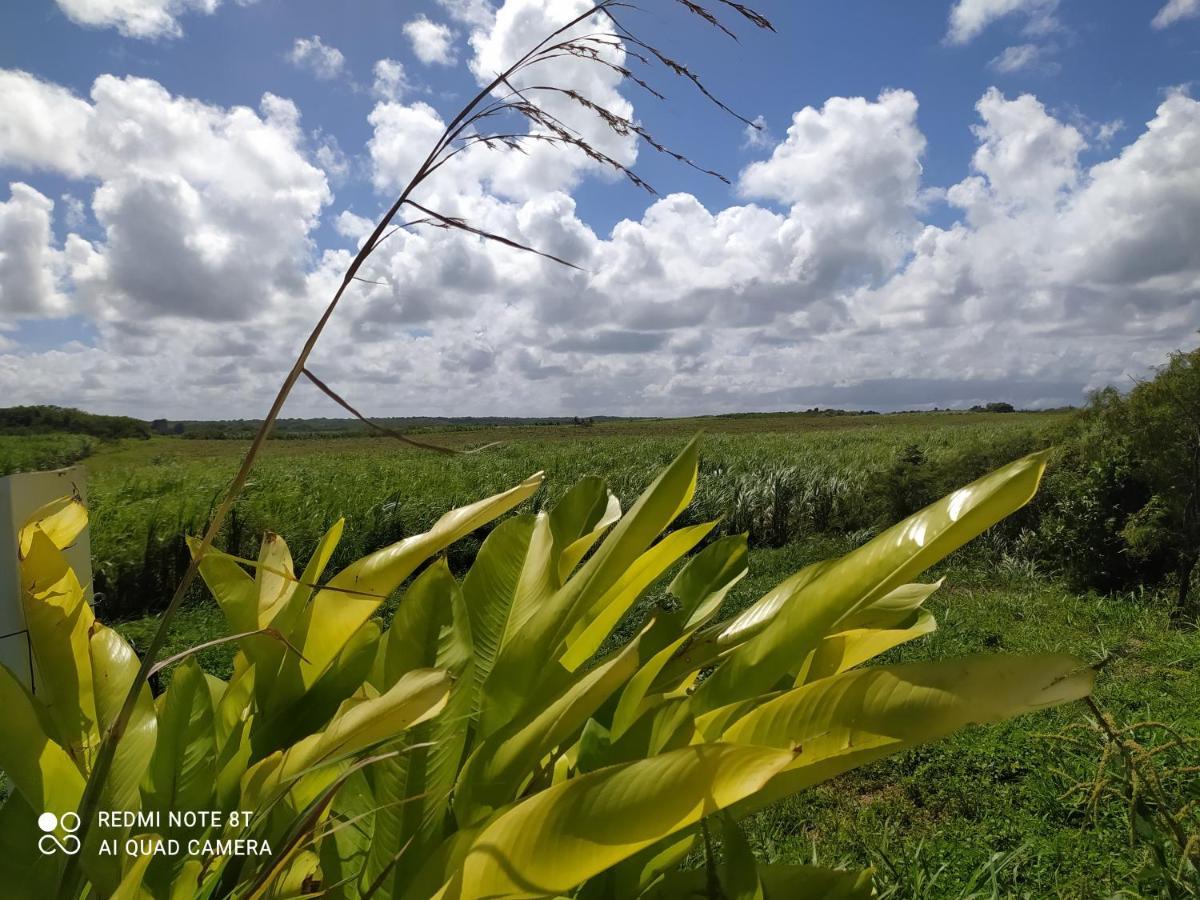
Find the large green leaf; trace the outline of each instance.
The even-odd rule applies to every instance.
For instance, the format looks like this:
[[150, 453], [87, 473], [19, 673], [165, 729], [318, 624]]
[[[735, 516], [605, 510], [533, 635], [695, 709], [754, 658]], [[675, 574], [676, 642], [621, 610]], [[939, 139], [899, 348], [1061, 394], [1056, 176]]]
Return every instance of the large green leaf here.
[[364, 891], [382, 877], [379, 900], [397, 896], [442, 839], [453, 786], [464, 752], [476, 686], [471, 670], [474, 663], [468, 619], [461, 590], [443, 559], [424, 572], [405, 592], [382, 649], [377, 683], [386, 686], [413, 669], [432, 666], [450, 673], [454, 681], [445, 707], [439, 715], [410, 732], [411, 751], [371, 766], [365, 775], [373, 788], [374, 816], [374, 839], [359, 881]]
[[[259, 709], [266, 710], [283, 707], [297, 699], [303, 694], [303, 684], [299, 672], [299, 660], [286, 658], [294, 651], [282, 642], [265, 636], [246, 639], [242, 645], [253, 649], [255, 662], [255, 694]], [[325, 533], [317, 545], [295, 587], [284, 603], [275, 609], [269, 624], [280, 634], [287, 636], [295, 635], [304, 610], [340, 540], [344, 529], [344, 519], [338, 519]], [[276, 690], [279, 675], [286, 662], [292, 676], [287, 686], [290, 690]]]
[[612, 587], [595, 602], [594, 606], [579, 619], [565, 644], [566, 649], [559, 661], [570, 671], [575, 671], [595, 654], [635, 601], [676, 562], [701, 542], [715, 526], [715, 521], [682, 529], [669, 533], [632, 563]]
[[595, 875], [643, 849], [756, 792], [794, 759], [792, 752], [720, 743], [682, 749], [626, 765], [611, 767], [555, 785], [519, 803], [495, 818], [472, 842], [459, 868], [436, 896], [437, 900], [476, 900], [489, 897], [523, 898], [560, 896]]
[[78, 496], [64, 496], [51, 501], [34, 511], [21, 528], [19, 536], [19, 557], [23, 562], [29, 557], [33, 536], [38, 530], [49, 539], [53, 545], [60, 550], [64, 550], [73, 545], [88, 523], [87, 510]]
[[19, 792], [9, 794], [0, 805], [0, 857], [3, 861], [3, 880], [4, 896], [19, 900], [40, 900], [47, 897], [52, 897], [61, 879], [61, 869], [66, 856], [57, 853], [49, 855], [34, 851], [44, 833], [37, 825], [37, 818], [42, 809], [34, 811]]
[[[277, 752], [251, 767], [243, 780], [243, 808], [256, 809], [275, 800], [285, 792], [297, 786], [300, 779], [320, 768], [351, 757], [379, 744], [396, 738], [412, 727], [437, 714], [445, 705], [451, 685], [450, 675], [442, 670], [418, 669], [405, 674], [384, 694], [376, 696], [357, 695], [344, 702], [323, 731], [305, 738], [285, 751]], [[312, 793], [323, 788], [310, 786], [305, 789]], [[312, 785], [326, 777], [323, 773]]]
[[83, 792], [84, 780], [78, 765], [59, 744], [55, 743], [47, 734], [48, 714], [40, 704], [6, 667], [0, 665], [0, 708], [3, 712], [5, 726], [0, 729], [0, 767], [24, 798], [29, 807], [40, 813], [45, 811], [57, 814], [76, 810]]
[[554, 543], [556, 586], [561, 585], [604, 532], [621, 517], [621, 507], [618, 499], [610, 493], [602, 479], [595, 477], [583, 478], [563, 496], [549, 513], [549, 524]]
[[336, 658], [306, 693], [287, 703], [279, 692], [266, 707], [260, 707], [260, 722], [251, 735], [255, 758], [260, 758], [275, 750], [284, 748], [323, 728], [340, 706], [360, 688], [374, 664], [377, 654], [381, 629], [376, 621], [368, 620], [349, 638]]
[[53, 733], [67, 752], [85, 772], [89, 769], [99, 740], [89, 647], [90, 633], [95, 620], [76, 575], [61, 550], [39, 526], [33, 525], [23, 529], [24, 556], [21, 563], [22, 601], [31, 648], [36, 667], [36, 682], [39, 695], [53, 722]]
[[638, 663], [638, 642], [636, 638], [609, 660], [579, 678], [529, 720], [517, 719], [495, 732], [477, 746], [463, 767], [456, 789], [455, 810], [461, 823], [473, 824], [496, 808], [514, 799], [545, 755], [571, 741], [590, 717], [636, 670]]
[[209, 685], [193, 657], [177, 666], [168, 689], [158, 700], [158, 738], [146, 777], [145, 804], [147, 808], [158, 811], [165, 817], [169, 811], [211, 809], [215, 782], [216, 739], [212, 696]]
[[795, 679], [796, 686], [836, 674], [858, 666], [895, 647], [936, 631], [936, 621], [933, 615], [926, 611], [920, 611], [907, 626], [891, 628], [858, 628], [841, 631], [822, 640], [805, 661]]
[[724, 537], [711, 543], [692, 558], [671, 583], [669, 591], [679, 602], [677, 613], [680, 631], [699, 627], [718, 611], [727, 594], [747, 573], [748, 546], [746, 533]]
[[817, 573], [803, 588], [788, 596], [768, 627], [732, 652], [695, 693], [696, 709], [711, 709], [768, 691], [845, 618], [878, 600], [1028, 502], [1036, 490], [1045, 465], [1046, 453], [1027, 456], [982, 478], [918, 512]]
[[[121, 810], [138, 810], [141, 800], [139, 788], [155, 750], [158, 726], [154, 701], [148, 686], [143, 684], [139, 692], [137, 703], [116, 749], [112, 766], [105, 785], [103, 799], [106, 808]], [[105, 732], [115, 720], [138, 671], [139, 661], [130, 646], [116, 631], [96, 623], [89, 642], [90, 659], [99, 727]]]
[[698, 455], [697, 443], [694, 439], [642, 494], [629, 511], [614, 526], [597, 549], [559, 590], [540, 604], [503, 647], [483, 688], [482, 732], [487, 735], [544, 695], [534, 688], [559, 673], [547, 673], [547, 661], [557, 658], [559, 649], [576, 625], [619, 580], [691, 500], [696, 486]]
[[336, 575], [312, 597], [295, 635], [305, 658], [298, 664], [305, 688], [311, 686], [339, 653], [346, 642], [375, 611], [383, 600], [432, 555], [514, 508], [537, 491], [543, 480], [539, 472], [510, 490], [445, 514], [427, 532], [410, 537], [358, 560]]
[[955, 660], [872, 667], [846, 672], [793, 689], [747, 713], [724, 731], [721, 740], [734, 744], [793, 749], [797, 755], [795, 761], [735, 812], [742, 814], [854, 768], [917, 745], [939, 739], [969, 724], [989, 723], [1088, 696], [1096, 672], [1073, 656], [1052, 655], [1008, 655], [982, 656]]
[[469, 617], [475, 656], [474, 674], [477, 690], [477, 703], [498, 654], [504, 645], [556, 586], [551, 574], [553, 537], [547, 514], [516, 516], [502, 523], [487, 536], [463, 582], [462, 589]]
[[715, 664], [734, 649], [767, 629], [786, 603], [833, 563], [829, 561], [822, 561], [805, 567], [774, 587], [752, 605], [727, 621], [720, 621], [700, 631], [693, 639], [688, 641], [662, 669], [655, 686], [662, 689], [674, 688], [703, 668]]

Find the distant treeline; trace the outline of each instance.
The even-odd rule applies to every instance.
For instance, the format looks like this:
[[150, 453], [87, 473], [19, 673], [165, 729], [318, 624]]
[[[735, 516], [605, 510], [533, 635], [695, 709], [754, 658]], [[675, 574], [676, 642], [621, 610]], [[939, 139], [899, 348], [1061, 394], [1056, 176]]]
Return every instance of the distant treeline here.
[[[409, 434], [435, 432], [474, 431], [491, 428], [528, 428], [562, 426], [590, 427], [604, 422], [646, 422], [663, 421], [670, 417], [600, 416], [527, 417], [384, 417], [371, 420], [387, 428]], [[247, 440], [255, 436], [262, 420], [194, 420], [172, 421], [160, 419], [151, 423], [152, 430], [158, 434], [210, 440], [216, 439]], [[298, 418], [278, 420], [271, 433], [271, 439], [330, 438], [373, 436], [378, 434], [360, 421], [343, 418]], [[876, 410], [851, 410], [814, 407], [792, 411], [723, 413], [690, 417], [700, 421], [713, 418], [734, 419], [754, 419], [801, 415], [819, 417], [853, 417], [882, 415]], [[1009, 402], [994, 402], [964, 410], [943, 410], [947, 412], [1016, 412], [1016, 408]], [[899, 413], [925, 414], [931, 410], [906, 410]]]
[[[587, 426], [606, 421], [635, 421], [632, 417], [595, 416], [586, 418], [574, 417], [390, 417], [372, 418], [373, 422], [390, 429], [407, 433], [469, 431], [505, 427], [538, 427], [568, 425]], [[260, 420], [194, 420], [172, 421], [160, 419], [149, 424], [156, 434], [175, 435], [192, 439], [248, 439], [253, 437], [262, 424]], [[272, 430], [271, 439], [290, 439], [337, 438], [376, 435], [374, 431], [358, 420], [341, 418], [278, 419]]]
[[[71, 408], [43, 405], [0, 408], [0, 434], [74, 433], [109, 439], [125, 437], [146, 438], [154, 435], [211, 440], [249, 440], [257, 433], [262, 420], [250, 419], [218, 420], [174, 420], [159, 418], [148, 422], [130, 417], [98, 415]], [[451, 417], [414, 416], [378, 418], [372, 421], [387, 428], [407, 433], [474, 431], [492, 428], [529, 428], [563, 426], [589, 427], [604, 422], [644, 422], [661, 421], [662, 417], [597, 416], [503, 417]], [[274, 439], [340, 438], [370, 436], [377, 433], [361, 422], [345, 418], [290, 418], [277, 421], [270, 436]], [[850, 410], [815, 407], [791, 412], [746, 412], [694, 417], [700, 420], [709, 418], [750, 419], [800, 415], [820, 417], [852, 417], [881, 415], [875, 410]], [[970, 408], [971, 412], [1014, 412], [1010, 403], [994, 402]]]
[[131, 438], [149, 438], [151, 433], [149, 424], [131, 417], [98, 415], [74, 409], [48, 405], [0, 408], [0, 434], [32, 434], [65, 433], [88, 435], [102, 439]]

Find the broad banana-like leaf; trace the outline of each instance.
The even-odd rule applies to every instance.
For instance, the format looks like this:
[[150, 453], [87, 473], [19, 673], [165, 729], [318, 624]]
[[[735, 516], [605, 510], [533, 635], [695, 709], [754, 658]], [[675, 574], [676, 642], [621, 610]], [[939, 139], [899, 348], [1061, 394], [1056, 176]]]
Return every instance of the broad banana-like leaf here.
[[721, 869], [721, 879], [724, 897], [728, 900], [764, 900], [764, 888], [759, 874], [757, 862], [746, 836], [738, 824], [727, 812], [723, 811], [721, 817], [723, 842], [722, 847], [724, 859]]
[[512, 720], [536, 698], [543, 695], [532, 689], [547, 679], [546, 665], [569, 635], [573, 627], [613, 586], [692, 499], [697, 481], [698, 447], [694, 439], [642, 494], [629, 511], [614, 526], [597, 549], [561, 588], [539, 605], [500, 652], [483, 687], [482, 732], [489, 735], [501, 723]]
[[271, 624], [275, 616], [289, 601], [298, 586], [294, 571], [292, 558], [287, 543], [277, 534], [267, 531], [262, 542], [255, 577], [257, 592], [257, 628], [264, 628]]
[[357, 561], [333, 577], [324, 588], [316, 592], [306, 609], [294, 637], [303, 654], [299, 667], [305, 689], [309, 688], [340, 652], [345, 643], [375, 611], [381, 602], [429, 557], [517, 506], [538, 490], [543, 480], [539, 472], [511, 490], [444, 514], [428, 532], [410, 537]]
[[[246, 572], [235, 558], [210, 546], [200, 561], [198, 570], [225, 616], [231, 633], [238, 634], [254, 631], [258, 629], [258, 585], [253, 577]], [[198, 555], [202, 541], [188, 536], [187, 541], [192, 557]]]
[[53, 897], [61, 878], [61, 872], [65, 855], [57, 853], [48, 855], [37, 851], [39, 839], [45, 834], [37, 825], [38, 815], [46, 809], [39, 807], [35, 812], [19, 791], [10, 793], [0, 805], [0, 858], [3, 862], [3, 887], [5, 895], [16, 900], [39, 900], [46, 897]]
[[[4, 716], [4, 726], [0, 731], [0, 767], [33, 811], [60, 814], [77, 810], [84, 786], [84, 778], [77, 763], [47, 733], [48, 715], [37, 701], [6, 667], [0, 665], [0, 707]], [[66, 837], [61, 828], [58, 837]]]
[[679, 601], [680, 607], [677, 611], [681, 631], [699, 627], [716, 614], [728, 593], [748, 572], [748, 550], [747, 535], [743, 533], [724, 537], [712, 543], [690, 560], [672, 582], [668, 590]]
[[66, 496], [52, 501], [35, 510], [28, 518], [19, 535], [19, 555], [22, 561], [29, 557], [34, 530], [39, 530], [49, 538], [53, 545], [62, 551], [74, 544], [78, 537], [87, 526], [87, 510], [78, 496]]
[[99, 738], [89, 647], [90, 633], [95, 620], [79, 582], [61, 550], [41, 528], [34, 524], [23, 529], [22, 543], [27, 547], [21, 564], [22, 600], [32, 653], [36, 664], [38, 692], [53, 722], [53, 734], [83, 771], [89, 770]]
[[660, 689], [670, 689], [705, 667], [713, 665], [737, 647], [766, 630], [785, 604], [831, 565], [833, 561], [822, 561], [805, 567], [770, 590], [756, 602], [729, 621], [716, 623], [701, 631], [678, 652], [662, 670], [654, 685]]
[[694, 742], [695, 726], [688, 699], [684, 697], [656, 697], [654, 705], [649, 706], [620, 734], [600, 731], [598, 724], [592, 728], [592, 746], [585, 748], [581, 742], [576, 768], [580, 771], [592, 771], [610, 765], [632, 761], [682, 747]]
[[219, 876], [219, 872], [206, 873], [204, 865], [200, 860], [192, 858], [185, 860], [176, 876], [176, 880], [171, 887], [170, 900], [194, 900], [198, 898], [211, 896], [205, 888], [206, 880], [210, 882], [215, 880]]
[[549, 524], [555, 548], [556, 587], [566, 581], [569, 575], [604, 532], [621, 517], [621, 507], [618, 499], [610, 493], [602, 479], [591, 476], [582, 480], [565, 494], [549, 513]]
[[635, 601], [671, 566], [702, 541], [718, 523], [711, 522], [678, 530], [670, 533], [634, 561], [611, 588], [597, 600], [593, 608], [577, 621], [559, 661], [570, 671], [575, 671], [595, 654]]
[[158, 700], [158, 738], [146, 777], [144, 796], [146, 808], [161, 812], [163, 818], [172, 810], [202, 810], [210, 808], [216, 775], [216, 740], [212, 694], [203, 672], [193, 657], [179, 665], [167, 689]]
[[[553, 548], [553, 539], [548, 514], [516, 516], [500, 524], [486, 538], [463, 582], [462, 589], [470, 621], [475, 657], [476, 705], [475, 714], [478, 719], [484, 711], [481, 707], [484, 687], [500, 650], [530, 617], [539, 604], [553, 592], [555, 585], [551, 572]], [[489, 732], [488, 723], [481, 721], [480, 732], [485, 735]]]
[[943, 585], [945, 578], [932, 583], [917, 583], [902, 585], [880, 599], [838, 622], [839, 630], [877, 628], [893, 628], [910, 622], [911, 618], [935, 592]]
[[458, 780], [455, 799], [455, 811], [460, 822], [473, 825], [495, 809], [515, 799], [527, 779], [537, 767], [540, 760], [554, 749], [570, 742], [591, 716], [637, 669], [639, 641], [635, 639], [612, 658], [580, 678], [530, 720], [516, 720], [479, 743], [465, 764]]
[[341, 705], [359, 689], [373, 666], [378, 651], [381, 628], [375, 620], [368, 620], [347, 641], [338, 656], [306, 693], [289, 703], [278, 693], [260, 717], [261, 722], [251, 735], [255, 758], [261, 758], [274, 751], [286, 747], [323, 728]]
[[436, 895], [436, 900], [476, 900], [488, 897], [527, 898], [559, 896], [620, 861], [711, 814], [755, 793], [795, 758], [790, 751], [723, 744], [708, 744], [675, 751], [626, 765], [608, 768], [555, 785], [521, 802], [496, 817], [472, 842], [458, 870]]
[[[155, 859], [155, 855], [151, 853], [144, 853], [135, 858], [125, 871], [120, 883], [112, 894], [109, 900], [153, 900], [153, 895], [146, 890], [143, 885], [148, 867]], [[153, 834], [148, 834], [141, 837], [149, 841], [157, 840], [157, 836]]]
[[734, 744], [794, 749], [797, 759], [753, 797], [733, 811], [739, 816], [854, 768], [917, 745], [939, 739], [967, 725], [991, 723], [1088, 696], [1096, 671], [1079, 660], [1066, 654], [981, 656], [955, 660], [873, 667], [845, 672], [789, 691], [746, 714], [725, 731], [720, 740]]
[[[205, 675], [193, 656], [178, 666], [167, 689], [158, 699], [158, 742], [153, 748], [142, 790], [144, 807], [157, 813], [165, 826], [172, 811], [209, 810], [219, 807], [218, 786], [228, 791], [227, 780], [219, 773], [223, 760], [218, 756], [213, 693], [226, 687], [220, 682]], [[160, 856], [153, 859], [143, 880], [152, 897], [167, 896], [185, 859], [181, 857]], [[185, 842], [201, 836], [204, 827], [198, 826], [172, 828], [168, 837]]]
[[711, 850], [705, 829], [705, 844], [706, 862], [703, 867], [670, 871], [656, 881], [650, 888], [639, 894], [640, 900], [675, 900], [679, 898], [699, 898], [718, 897], [724, 900], [766, 900], [758, 865], [745, 834], [733, 819], [726, 812], [720, 815], [722, 830], [722, 859], [719, 866], [708, 856]]
[[[686, 633], [657, 653], [631, 677], [625, 686], [613, 714], [611, 730], [614, 738], [618, 738], [628, 730], [646, 709], [647, 696], [651, 686], [661, 670], [689, 637]], [[654, 631], [653, 626], [650, 630], [650, 636]]]
[[[297, 583], [286, 602], [274, 612], [269, 624], [282, 635], [295, 635], [304, 610], [340, 540], [344, 530], [344, 519], [338, 519], [326, 532], [318, 543]], [[282, 707], [296, 700], [304, 692], [296, 660], [292, 660], [288, 671], [294, 675], [290, 684], [291, 692], [276, 691], [277, 680], [286, 658], [293, 651], [283, 643], [275, 640], [259, 640], [254, 646], [256, 653], [255, 695], [259, 709], [266, 710]]]
[[256, 667], [250, 663], [244, 654], [239, 653], [234, 659], [233, 674], [215, 704], [215, 713], [214, 724], [217, 743], [223, 745], [239, 724], [254, 714], [252, 704], [256, 683]]
[[364, 892], [382, 878], [379, 900], [398, 897], [434, 848], [442, 841], [451, 791], [461, 763], [474, 704], [473, 656], [468, 618], [461, 591], [445, 560], [440, 560], [424, 572], [404, 594], [382, 649], [378, 684], [386, 686], [413, 669], [432, 666], [450, 673], [454, 681], [442, 714], [410, 731], [411, 751], [373, 765], [364, 773], [373, 789], [374, 815], [374, 839], [358, 882]]
[[795, 678], [796, 686], [834, 675], [855, 667], [895, 647], [936, 631], [936, 621], [933, 615], [927, 611], [921, 611], [910, 626], [891, 628], [858, 628], [840, 632], [825, 638], [808, 657]]
[[875, 602], [1022, 506], [1034, 495], [1048, 456], [1043, 452], [1020, 459], [966, 486], [899, 523], [819, 572], [804, 588], [787, 599], [769, 627], [734, 650], [699, 688], [693, 698], [698, 710], [710, 709], [767, 691], [844, 618]]
[[[133, 713], [117, 746], [103, 794], [104, 808], [120, 810], [137, 810], [141, 806], [140, 786], [155, 750], [158, 727], [154, 701], [148, 686], [143, 684]], [[113, 630], [97, 623], [89, 641], [90, 659], [99, 729], [105, 733], [116, 718], [139, 668], [138, 660], [129, 644]]]
[[530, 620], [550, 601], [582, 557], [620, 514], [620, 505], [599, 479], [586, 479], [567, 494], [549, 513], [515, 519], [500, 526], [485, 542], [462, 587], [469, 614], [476, 654], [476, 716], [480, 736], [487, 736], [512, 717], [488, 696], [504, 687], [486, 684], [500, 652], [530, 627]]
[[[358, 883], [372, 848], [372, 838], [375, 819], [379, 805], [367, 776], [368, 768], [353, 772], [339, 790], [333, 803], [330, 816], [321, 827], [322, 833], [318, 846], [324, 895], [329, 900], [356, 900], [360, 895]], [[377, 895], [378, 900], [388, 900], [389, 894]]]
[[357, 696], [345, 701], [323, 732], [310, 736], [284, 751], [275, 753], [253, 766], [243, 778], [243, 801], [246, 809], [258, 809], [295, 785], [297, 780], [318, 768], [350, 757], [378, 744], [397, 737], [408, 729], [440, 712], [448, 696], [451, 680], [447, 672], [422, 668], [409, 672], [384, 694], [367, 699]]
[[717, 611], [730, 590], [744, 577], [747, 571], [747, 542], [745, 534], [731, 536], [715, 541], [691, 559], [672, 582], [668, 590], [679, 602], [679, 608], [671, 613], [659, 615], [642, 640], [643, 656], [651, 654], [649, 659], [626, 684], [612, 718], [612, 738], [619, 739], [653, 700], [646, 700], [662, 671], [671, 662], [696, 631]]

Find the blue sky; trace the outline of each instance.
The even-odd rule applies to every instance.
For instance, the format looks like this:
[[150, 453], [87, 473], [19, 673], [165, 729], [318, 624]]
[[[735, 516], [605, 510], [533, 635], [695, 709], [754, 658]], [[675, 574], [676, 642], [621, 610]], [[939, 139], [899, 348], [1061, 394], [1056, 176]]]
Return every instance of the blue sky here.
[[[376, 266], [386, 284], [348, 303], [323, 360], [349, 394], [373, 397], [377, 414], [693, 413], [819, 405], [907, 408], [1006, 399], [1033, 406], [1080, 402], [1087, 388], [1146, 373], [1172, 349], [1192, 346], [1200, 305], [1200, 258], [1179, 233], [1200, 221], [1200, 118], [1191, 82], [1200, 72], [1200, 1], [944, 0], [807, 4], [761, 0], [776, 35], [738, 23], [739, 44], [657, 0], [629, 21], [699, 72], [722, 100], [765, 126], [756, 140], [685, 84], [655, 73], [670, 102], [659, 103], [628, 84], [599, 84], [666, 143], [732, 179], [730, 187], [633, 145], [620, 148], [667, 201], [574, 162], [555, 178], [538, 165], [514, 189], [492, 170], [449, 174], [430, 196], [527, 238], [578, 250], [588, 272], [572, 277], [456, 234], [408, 238]], [[256, 415], [365, 226], [388, 202], [426, 115], [447, 119], [477, 87], [481, 65], [518, 42], [531, 18], [549, 26], [580, 5], [567, 0], [388, 2], [104, 0], [13, 0], [0, 16], [0, 232], [0, 382], [12, 402], [53, 402], [107, 411], [176, 416]], [[403, 87], [385, 95], [374, 87], [379, 59], [403, 68]], [[266, 272], [249, 276], [233, 257], [237, 248], [264, 248]], [[422, 48], [412, 23], [426, 20], [449, 37], [446, 47]], [[293, 414], [328, 413], [320, 397], [301, 395]], [[238, 107], [257, 122], [247, 135]]]

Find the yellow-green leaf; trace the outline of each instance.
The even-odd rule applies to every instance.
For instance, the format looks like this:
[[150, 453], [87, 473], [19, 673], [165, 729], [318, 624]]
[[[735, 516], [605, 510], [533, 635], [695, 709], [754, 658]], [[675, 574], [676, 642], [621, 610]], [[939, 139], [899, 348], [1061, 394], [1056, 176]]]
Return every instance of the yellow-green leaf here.
[[969, 724], [989, 723], [1088, 696], [1096, 672], [1071, 655], [983, 656], [953, 660], [873, 667], [849, 671], [793, 689], [747, 713], [724, 732], [720, 739], [734, 744], [796, 749], [797, 759], [751, 800], [736, 811], [739, 815], [849, 770], [916, 745], [939, 739]]
[[711, 744], [682, 749], [630, 764], [608, 768], [558, 784], [523, 801], [496, 817], [474, 840], [458, 870], [436, 896], [437, 900], [478, 900], [489, 897], [525, 898], [558, 896], [635, 853], [754, 793], [794, 759], [789, 751]]
[[1045, 452], [1022, 458], [937, 501], [825, 568], [799, 590], [787, 597], [770, 626], [733, 651], [709, 678], [700, 685], [693, 699], [699, 709], [710, 709], [767, 691], [842, 620], [892, 591], [1028, 502], [1035, 492], [1045, 466]]
[[428, 532], [410, 537], [358, 560], [336, 575], [312, 598], [300, 627], [303, 636], [302, 651], [306, 661], [299, 662], [304, 686], [311, 686], [341, 650], [347, 640], [374, 612], [382, 601], [429, 557], [517, 506], [537, 491], [543, 480], [539, 472], [511, 490], [444, 514]]
[[[103, 800], [108, 809], [136, 810], [141, 806], [139, 788], [154, 751], [157, 738], [157, 720], [153, 698], [148, 686], [143, 684], [139, 692], [137, 703], [116, 749], [111, 770], [105, 785]], [[139, 668], [138, 660], [129, 644], [112, 629], [96, 624], [90, 639], [89, 648], [96, 705], [100, 730], [106, 731], [116, 718]]]

